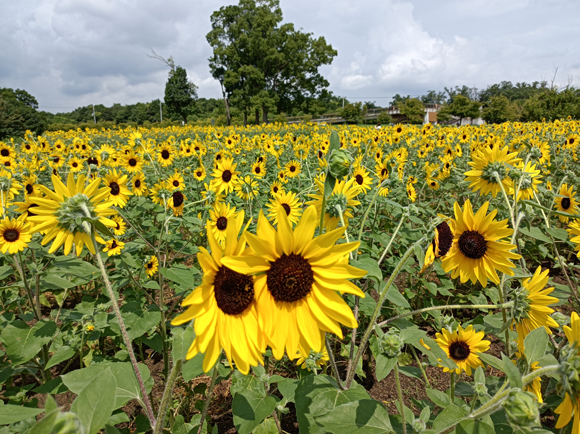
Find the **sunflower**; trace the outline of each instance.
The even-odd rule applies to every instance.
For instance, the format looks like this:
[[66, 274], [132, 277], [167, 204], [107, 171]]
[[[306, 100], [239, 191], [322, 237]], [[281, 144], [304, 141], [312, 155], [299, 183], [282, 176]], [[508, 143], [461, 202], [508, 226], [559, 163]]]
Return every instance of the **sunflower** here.
[[195, 169], [193, 175], [194, 173], [194, 178], [200, 182], [204, 180], [206, 176], [206, 171], [202, 164], [201, 166]]
[[567, 230], [567, 231], [571, 237], [570, 241], [576, 244], [575, 249], [578, 253], [577, 255], [580, 259], [580, 219], [575, 219], [569, 226]]
[[275, 196], [280, 193], [284, 193], [284, 188], [281, 182], [277, 180], [274, 180], [270, 186], [270, 194], [273, 196]]
[[0, 251], [4, 254], [8, 253], [13, 254], [23, 250], [27, 247], [31, 239], [30, 224], [25, 222], [24, 218], [12, 219], [4, 218], [0, 223]]
[[367, 272], [348, 265], [347, 258], [348, 253], [358, 248], [359, 242], [335, 245], [336, 241], [344, 234], [345, 228], [340, 228], [317, 237], [313, 237], [318, 221], [316, 208], [310, 205], [293, 231], [284, 211], [278, 210], [278, 226], [275, 230], [261, 212], [258, 220], [257, 235], [245, 234], [252, 253], [247, 256], [228, 256], [222, 259], [222, 264], [239, 273], [254, 275], [254, 288], [258, 305], [260, 327], [276, 358], [281, 360], [285, 350], [289, 358], [294, 359], [299, 348], [306, 354], [312, 350], [320, 354], [324, 346], [321, 331], [334, 333], [342, 338], [341, 323], [348, 327], [357, 327], [357, 323], [351, 310], [338, 293], [350, 293], [362, 297], [366, 296], [358, 287], [347, 280], [364, 276]]
[[5, 158], [9, 158], [17, 156], [14, 150], [13, 147], [12, 147], [6, 143], [0, 141], [0, 157]]
[[29, 197], [30, 196], [36, 196], [40, 194], [40, 192], [38, 188], [40, 186], [36, 183], [38, 179], [36, 175], [30, 174], [32, 175], [27, 176], [22, 179], [22, 184], [24, 188], [25, 192], [25, 198]]
[[558, 302], [558, 298], [549, 295], [555, 288], [545, 288], [548, 282], [548, 269], [542, 272], [540, 265], [536, 270], [532, 278], [528, 278], [523, 281], [522, 287], [513, 291], [513, 297], [515, 302], [514, 311], [514, 319], [512, 323], [518, 335], [518, 349], [522, 354], [524, 351], [524, 340], [527, 335], [535, 329], [543, 326], [548, 334], [551, 334], [550, 327], [558, 327], [558, 324], [550, 315], [555, 311], [548, 306]]
[[359, 165], [353, 172], [352, 176], [355, 180], [354, 186], [359, 190], [359, 193], [364, 193], [365, 195], [367, 191], [371, 189], [372, 179], [368, 171], [363, 167]]
[[416, 191], [412, 183], [408, 183], [406, 187], [407, 195], [408, 199], [412, 202], [415, 202], [417, 197]]
[[301, 165], [298, 161], [294, 160], [293, 160], [285, 164], [284, 172], [287, 178], [293, 178], [299, 175], [301, 170]]
[[388, 160], [385, 160], [381, 162], [377, 162], [375, 166], [375, 172], [377, 176], [379, 179], [379, 183], [381, 183], [386, 179], [388, 178], [390, 173]]
[[532, 199], [534, 195], [538, 191], [537, 186], [541, 184], [542, 177], [540, 174], [540, 170], [536, 169], [536, 165], [529, 162], [524, 166], [524, 162], [515, 165], [515, 167], [521, 171], [520, 178], [515, 179], [510, 192], [508, 193], [515, 195], [515, 190], [519, 184], [518, 198], [516, 198], [517, 202], [521, 199]]
[[183, 189], [185, 188], [184, 179], [182, 175], [177, 172], [174, 173], [174, 174], [170, 176], [167, 180], [167, 184], [173, 189]]
[[112, 201], [115, 206], [122, 208], [126, 205], [129, 198], [132, 194], [127, 187], [127, 175], [122, 175], [121, 173], [117, 173], [116, 169], [113, 169], [113, 171], [107, 174], [104, 179], [104, 183], [109, 189], [110, 193], [109, 200]]
[[207, 373], [214, 365], [223, 349], [231, 366], [233, 361], [242, 374], [248, 374], [250, 367], [263, 364], [262, 354], [265, 349], [265, 342], [259, 330], [258, 309], [255, 297], [254, 281], [252, 277], [232, 270], [222, 262], [224, 256], [243, 254], [245, 243], [243, 235], [239, 241], [237, 236], [243, 223], [244, 214], [239, 214], [231, 223], [227, 229], [227, 236], [222, 248], [215, 237], [213, 230], [208, 223], [206, 230], [211, 253], [201, 246], [197, 257], [204, 273], [202, 284], [198, 287], [183, 301], [182, 306], [188, 306], [187, 310], [172, 321], [172, 325], [179, 325], [192, 321], [196, 336], [187, 353], [187, 360], [199, 353], [204, 353], [203, 368]]
[[472, 156], [473, 161], [467, 163], [472, 167], [470, 171], [465, 172], [465, 181], [470, 182], [469, 187], [476, 191], [480, 190], [483, 195], [491, 193], [494, 198], [501, 191], [501, 187], [498, 183], [496, 178], [493, 172], [498, 172], [505, 191], [509, 191], [512, 185], [512, 181], [507, 175], [509, 169], [508, 165], [514, 166], [519, 160], [516, 152], [509, 153], [507, 146], [500, 150], [498, 145], [493, 150], [488, 148], [473, 153]]
[[4, 169], [0, 169], [0, 190], [1, 196], [0, 204], [3, 208], [7, 208], [10, 204], [10, 202], [19, 192], [22, 187], [16, 180], [12, 178], [12, 174], [8, 171]]
[[132, 191], [134, 195], [139, 196], [145, 195], [147, 192], [147, 186], [145, 180], [145, 176], [142, 172], [138, 172], [140, 173], [135, 174], [132, 179], [131, 181], [132, 187]]
[[469, 279], [474, 283], [478, 280], [485, 288], [488, 278], [498, 285], [500, 281], [495, 269], [511, 276], [515, 275], [513, 271], [514, 266], [509, 259], [519, 259], [520, 255], [509, 252], [517, 246], [500, 240], [513, 234], [513, 230], [507, 226], [507, 219], [499, 222], [494, 220], [497, 209], [486, 215], [490, 202], [485, 202], [475, 215], [469, 200], [466, 200], [463, 211], [457, 202], [454, 205], [455, 219], [451, 219], [454, 229], [454, 237], [451, 249], [441, 264], [446, 273], [452, 271], [452, 278], [460, 277], [462, 284]]
[[[563, 402], [553, 411], [560, 416], [554, 428], [560, 429], [566, 426], [574, 415], [572, 434], [578, 434], [580, 431], [580, 399], [577, 390], [566, 390], [565, 396]], [[571, 326], [565, 326], [563, 327], [568, 343], [567, 349], [570, 358], [578, 357], [580, 345], [580, 318], [576, 312], [572, 312], [571, 317]]]
[[257, 198], [259, 193], [258, 184], [250, 175], [246, 175], [243, 179], [239, 179], [235, 186], [236, 193], [241, 199], [246, 201]]
[[237, 217], [236, 208], [229, 205], [223, 202], [217, 202], [209, 212], [210, 217], [208, 222], [212, 230], [215, 237], [220, 245], [224, 244], [228, 225]]
[[224, 192], [227, 194], [234, 190], [235, 185], [237, 181], [239, 172], [235, 171], [237, 163], [233, 163], [233, 158], [223, 158], [217, 165], [216, 170], [215, 168], [212, 175], [214, 178], [211, 183], [215, 186], [217, 194]]
[[183, 215], [184, 204], [187, 198], [181, 191], [176, 190], [170, 195], [172, 196], [168, 199], [167, 206], [173, 210], [174, 216], [178, 217]]
[[[299, 348], [296, 357], [297, 358], [296, 365], [301, 367], [301, 369], [306, 369], [310, 370], [315, 366], [308, 366], [312, 363], [321, 368], [329, 361], [329, 356], [326, 348], [324, 346], [321, 353], [317, 353], [312, 350], [308, 351], [301, 349], [299, 344]], [[321, 339], [324, 339], [324, 336], [321, 336]]]
[[[351, 210], [356, 206], [360, 205], [359, 201], [355, 199], [359, 192], [358, 188], [354, 184], [356, 179], [352, 178], [346, 181], [336, 181], [333, 191], [327, 200], [327, 206], [325, 210], [324, 225], [327, 230], [335, 229], [340, 222], [340, 215], [336, 206], [339, 205], [342, 211], [345, 223], [348, 227], [348, 219], [353, 217]], [[313, 200], [306, 203], [308, 205], [314, 205], [319, 213], [321, 212], [323, 193], [324, 195], [324, 180], [316, 178], [315, 182], [319, 190], [319, 194], [308, 194]]]
[[116, 226], [112, 228], [114, 235], [124, 235], [126, 231], [126, 225], [125, 221], [122, 217], [118, 215], [115, 215], [111, 217], [111, 221], [115, 222]]
[[123, 155], [122, 160], [123, 166], [127, 172], [132, 173], [142, 172], [144, 161], [142, 156], [133, 151], [131, 151]]
[[437, 333], [435, 341], [445, 352], [450, 359], [457, 365], [457, 369], [451, 369], [443, 367], [444, 372], [454, 372], [459, 375], [464, 371], [471, 376], [471, 370], [484, 366], [477, 353], [486, 352], [490, 346], [490, 341], [482, 339], [485, 335], [484, 331], [476, 332], [471, 324], [464, 330], [460, 324], [457, 330], [452, 333], [444, 327], [441, 333]]
[[295, 224], [299, 221], [302, 210], [297, 194], [290, 191], [286, 193], [280, 193], [274, 196], [272, 200], [266, 205], [269, 210], [268, 218], [275, 224], [278, 224], [278, 213], [280, 205], [284, 210], [291, 224]]
[[[576, 214], [578, 202], [575, 197], [574, 187], [572, 184], [568, 189], [568, 184], [563, 184], [560, 189], [558, 194], [562, 197], [555, 197], [557, 210], [566, 213], [572, 214], [572, 215]], [[559, 215], [558, 217], [562, 223], [566, 223], [569, 221], [569, 217]]]
[[75, 243], [77, 257], [81, 253], [85, 244], [91, 253], [96, 253], [88, 228], [88, 223], [80, 220], [88, 217], [101, 223], [110, 228], [116, 227], [116, 223], [107, 217], [117, 214], [113, 207], [113, 202], [108, 199], [110, 195], [110, 188], [106, 187], [98, 189], [102, 178], [97, 178], [85, 186], [85, 177], [82, 173], [75, 182], [74, 176], [72, 172], [68, 175], [66, 186], [56, 175], [51, 176], [55, 192], [44, 186], [40, 186], [41, 192], [47, 197], [30, 197], [29, 201], [38, 205], [33, 212], [37, 215], [27, 217], [34, 223], [33, 232], [46, 232], [42, 242], [42, 246], [55, 239], [48, 253], [53, 253], [64, 244], [64, 254], [68, 255]]
[[148, 277], [152, 277], [158, 270], [159, 262], [156, 256], [151, 256], [150, 258], [145, 265], [145, 267], [146, 273]]
[[167, 206], [167, 202], [171, 196], [171, 191], [172, 191], [171, 187], [167, 183], [167, 181], [162, 181], [155, 184], [150, 190], [149, 195], [152, 201], [158, 205], [163, 206], [163, 207]]
[[124, 248], [125, 244], [125, 243], [120, 241], [113, 238], [113, 239], [107, 241], [105, 246], [102, 251], [108, 253], [108, 256], [113, 256], [120, 255], [123, 248]]
[[452, 247], [454, 235], [453, 224], [450, 220], [449, 222], [443, 221], [435, 229], [434, 238], [427, 249], [424, 261], [424, 265], [421, 271], [422, 274], [434, 261], [437, 258], [445, 257]]
[[266, 174], [265, 164], [257, 161], [252, 166], [252, 174], [257, 177], [261, 178], [262, 177]]
[[159, 147], [159, 151], [157, 154], [157, 160], [162, 167], [166, 167], [172, 164], [175, 157], [175, 152], [172, 145], [168, 143], [164, 143]]

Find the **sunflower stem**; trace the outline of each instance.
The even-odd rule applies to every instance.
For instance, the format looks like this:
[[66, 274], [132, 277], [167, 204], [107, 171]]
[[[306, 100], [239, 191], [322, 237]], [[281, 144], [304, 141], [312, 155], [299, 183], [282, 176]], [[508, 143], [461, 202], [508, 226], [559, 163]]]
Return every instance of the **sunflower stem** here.
[[144, 237], [141, 233], [130, 221], [121, 211], [119, 208], [115, 207], [114, 208], [117, 212], [134, 231], [135, 231], [136, 235], [144, 241], [148, 247], [154, 251], [156, 251], [155, 247]]
[[455, 371], [451, 371], [450, 376], [450, 393], [451, 403], [453, 404], [455, 401]]
[[418, 356], [415, 349], [411, 344], [410, 346], [409, 346], [420, 369], [422, 373], [423, 377], [428, 388], [431, 388], [430, 381], [429, 383], [428, 377]]
[[201, 434], [202, 432], [206, 417], [209, 409], [209, 405], [212, 399], [213, 389], [218, 376], [218, 368], [217, 364], [214, 366], [211, 379], [210, 384], [207, 390], [206, 400], [204, 404], [200, 421], [200, 426], [198, 430], [197, 434]]
[[380, 267], [380, 265], [384, 259], [390, 248], [400, 229], [405, 219], [408, 215], [406, 212], [404, 212], [397, 226], [390, 239], [388, 244], [385, 249], [378, 261], [377, 263]]
[[[132, 366], [136, 376], [141, 392], [142, 398], [149, 421], [152, 428], [155, 429], [156, 421], [153, 411], [144, 383], [135, 355], [133, 351], [132, 344], [127, 332], [120, 310], [119, 306], [105, 267], [104, 263], [98, 250], [97, 249], [95, 255], [110, 299], [121, 330], [122, 336], [128, 352]], [[95, 234], [94, 229], [91, 234], [93, 245], [96, 246]]]
[[165, 388], [161, 402], [158, 411], [157, 419], [157, 423], [154, 430], [154, 434], [158, 434], [162, 433], [166, 418], [167, 414], [167, 409], [171, 398], [174, 385], [176, 381], [181, 370], [183, 360], [180, 358], [175, 361], [169, 376], [166, 383]]
[[328, 338], [328, 336], [325, 336], [325, 343], [326, 347], [333, 373], [334, 373], [337, 383], [342, 390], [346, 390], [349, 388], [344, 386], [340, 378], [339, 372], [335, 362], [333, 349]]
[[[381, 183], [377, 186], [377, 190], [373, 196], [371, 201], [369, 205], [366, 210], [362, 220], [358, 236], [358, 241], [361, 241], [363, 232], [364, 230], [364, 226], [368, 217], [370, 211], [377, 197], [382, 186], [386, 183], [388, 179], [386, 179]], [[358, 252], [356, 253], [355, 254], [355, 260], [356, 260], [358, 256]]]
[[400, 383], [398, 363], [396, 363], [395, 366], [395, 377], [396, 381], [398, 398], [400, 405], [400, 413], [402, 420], [403, 434], [407, 434], [407, 430], [405, 416], [405, 410], [404, 412], [405, 407], [403, 399], [402, 391]]

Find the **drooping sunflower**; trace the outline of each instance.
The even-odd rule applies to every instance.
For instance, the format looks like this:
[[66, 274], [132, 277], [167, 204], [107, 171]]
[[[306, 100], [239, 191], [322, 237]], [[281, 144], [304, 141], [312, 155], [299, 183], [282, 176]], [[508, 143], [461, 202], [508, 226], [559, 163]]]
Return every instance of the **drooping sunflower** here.
[[477, 151], [472, 154], [473, 161], [468, 163], [472, 170], [465, 172], [465, 181], [470, 182], [469, 187], [476, 191], [480, 191], [483, 196], [491, 193], [494, 198], [502, 190], [493, 172], [497, 172], [506, 191], [509, 191], [512, 185], [512, 181], [507, 175], [509, 169], [508, 165], [514, 166], [519, 160], [516, 152], [510, 153], [507, 146], [501, 149], [497, 146], [492, 149], [487, 148]]
[[235, 170], [237, 165], [232, 158], [223, 158], [217, 165], [212, 174], [213, 178], [212, 183], [218, 194], [225, 192], [226, 195], [233, 191], [238, 177], [239, 172]]
[[139, 196], [145, 195], [147, 192], [147, 185], [145, 181], [145, 175], [141, 172], [139, 172], [134, 175], [130, 183], [132, 184], [132, 191], [134, 195]]
[[118, 236], [120, 235], [124, 235], [126, 230], [126, 225], [125, 221], [122, 217], [118, 215], [115, 215], [111, 217], [111, 221], [115, 222], [116, 226], [112, 228], [113, 233]]
[[294, 231], [284, 211], [279, 209], [277, 230], [273, 228], [262, 212], [258, 218], [257, 235], [245, 234], [253, 254], [246, 256], [226, 256], [221, 262], [235, 272], [254, 276], [254, 288], [258, 305], [260, 327], [276, 358], [281, 360], [285, 350], [289, 358], [294, 359], [300, 347], [306, 355], [311, 350], [320, 353], [324, 346], [321, 331], [334, 333], [342, 338], [341, 324], [350, 327], [356, 327], [357, 323], [352, 312], [339, 293], [349, 293], [364, 297], [364, 293], [347, 279], [363, 277], [367, 272], [348, 265], [347, 254], [359, 247], [359, 242], [335, 245], [336, 241], [344, 234], [345, 228], [340, 228], [317, 237], [313, 237], [318, 223], [316, 207], [310, 206], [304, 212]]
[[297, 194], [291, 191], [286, 193], [280, 193], [274, 196], [272, 200], [266, 205], [269, 210], [268, 218], [275, 224], [278, 224], [278, 213], [280, 205], [284, 210], [291, 224], [295, 224], [299, 221], [302, 211], [299, 199]]
[[368, 171], [364, 167], [359, 165], [353, 172], [352, 176], [355, 180], [354, 184], [360, 193], [366, 194], [369, 189], [370, 191], [372, 184], [372, 179]]
[[549, 278], [547, 269], [542, 272], [540, 265], [536, 270], [532, 278], [525, 279], [522, 283], [522, 287], [513, 291], [513, 298], [515, 302], [514, 313], [514, 319], [512, 323], [518, 335], [518, 349], [522, 354], [524, 351], [524, 339], [533, 330], [543, 326], [548, 334], [552, 333], [549, 327], [558, 327], [558, 323], [550, 316], [555, 310], [548, 306], [558, 302], [558, 298], [549, 295], [555, 288], [545, 288]]
[[5, 253], [14, 254], [23, 250], [28, 246], [28, 242], [30, 242], [31, 238], [30, 224], [26, 222], [23, 218], [15, 219], [10, 219], [6, 217], [0, 222], [0, 250], [4, 255]]
[[112, 240], [107, 241], [105, 246], [102, 251], [108, 253], [108, 256], [116, 256], [121, 254], [121, 252], [125, 245], [125, 243], [121, 241], [117, 240], [113, 238]]
[[[337, 180], [334, 187], [333, 191], [327, 200], [327, 205], [325, 210], [324, 225], [327, 231], [336, 228], [340, 222], [340, 215], [336, 206], [337, 204], [341, 209], [345, 225], [348, 225], [348, 219], [353, 217], [351, 210], [361, 203], [354, 198], [359, 194], [358, 188], [354, 185], [355, 179], [352, 178], [346, 181]], [[309, 205], [314, 205], [320, 214], [322, 206], [322, 200], [324, 192], [324, 179], [318, 177], [315, 182], [319, 190], [319, 194], [308, 194], [313, 199], [305, 204]]]
[[48, 253], [53, 253], [64, 244], [64, 254], [69, 255], [74, 242], [77, 256], [80, 255], [85, 244], [91, 253], [95, 254], [95, 249], [90, 235], [87, 230], [88, 222], [80, 222], [81, 218], [89, 217], [93, 220], [97, 220], [109, 228], [115, 227], [117, 223], [107, 218], [118, 213], [112, 208], [113, 203], [109, 198], [111, 189], [107, 187], [99, 188], [102, 178], [97, 178], [85, 186], [85, 177], [82, 173], [75, 182], [74, 174], [70, 171], [66, 186], [56, 175], [52, 176], [54, 191], [49, 190], [46, 186], [40, 186], [41, 191], [46, 197], [29, 197], [29, 201], [38, 205], [34, 210], [35, 216], [28, 216], [28, 220], [34, 222], [33, 232], [46, 232], [42, 242], [42, 246], [55, 239]]
[[110, 193], [109, 200], [112, 201], [115, 206], [122, 208], [126, 205], [129, 198], [132, 194], [130, 190], [127, 187], [127, 176], [117, 172], [115, 168], [113, 171], [106, 174], [104, 179], [104, 183], [109, 189]]
[[[215, 237], [220, 245], [224, 244], [227, 231], [227, 228], [230, 223], [234, 222], [238, 214], [235, 207], [231, 207], [230, 204], [222, 202], [217, 202], [209, 212], [210, 217], [208, 222], [212, 230]], [[239, 213], [243, 213], [243, 209], [242, 211]]]
[[425, 271], [434, 261], [437, 258], [445, 257], [452, 247], [454, 236], [453, 224], [451, 220], [445, 221], [436, 226], [435, 231], [434, 238], [427, 249], [422, 270], [421, 273]]
[[184, 204], [187, 198], [181, 191], [177, 190], [172, 192], [170, 199], [169, 197], [167, 204], [169, 208], [173, 209], [174, 216], [182, 216], [183, 214]]
[[451, 369], [443, 367], [444, 372], [453, 372], [460, 374], [465, 371], [467, 375], [471, 375], [471, 370], [483, 366], [483, 364], [477, 353], [481, 353], [485, 352], [489, 349], [491, 342], [483, 339], [485, 335], [484, 331], [476, 332], [471, 324], [464, 330], [460, 324], [457, 330], [451, 333], [448, 329], [444, 328], [441, 333], [437, 333], [435, 341], [446, 353], [449, 358], [457, 365], [457, 369]]
[[223, 263], [224, 256], [242, 255], [246, 244], [243, 236], [238, 241], [238, 234], [243, 223], [243, 214], [239, 214], [228, 226], [226, 240], [222, 248], [215, 237], [213, 230], [208, 223], [206, 230], [211, 253], [202, 246], [197, 256], [204, 274], [202, 284], [193, 291], [181, 304], [188, 309], [172, 321], [172, 325], [179, 325], [194, 320], [195, 338], [187, 354], [187, 360], [199, 353], [204, 353], [203, 368], [206, 373], [214, 366], [223, 348], [230, 364], [234, 362], [242, 374], [248, 374], [250, 367], [263, 364], [262, 354], [265, 349], [265, 342], [259, 328], [257, 307], [253, 277], [234, 271]]
[[455, 219], [451, 220], [454, 227], [454, 237], [451, 249], [441, 264], [446, 273], [452, 271], [452, 278], [460, 277], [462, 284], [469, 279], [474, 283], [479, 280], [482, 286], [486, 287], [488, 278], [496, 284], [500, 282], [496, 269], [506, 274], [513, 276], [514, 265], [509, 259], [519, 259], [520, 255], [509, 252], [517, 246], [501, 240], [513, 234], [513, 230], [507, 226], [507, 220], [499, 221], [494, 220], [497, 210], [487, 214], [489, 202], [484, 203], [480, 209], [474, 215], [470, 200], [466, 200], [463, 211], [457, 202], [454, 205]]
[[156, 256], [151, 256], [150, 258], [145, 265], [145, 270], [148, 277], [152, 277], [158, 270], [159, 262]]
[[[578, 202], [575, 197], [574, 187], [572, 184], [569, 188], [567, 184], [563, 184], [560, 189], [558, 194], [563, 197], [555, 197], [557, 211], [568, 213], [574, 215], [577, 213], [577, 208]], [[569, 217], [559, 215], [558, 217], [562, 223], [566, 223], [569, 221]]]

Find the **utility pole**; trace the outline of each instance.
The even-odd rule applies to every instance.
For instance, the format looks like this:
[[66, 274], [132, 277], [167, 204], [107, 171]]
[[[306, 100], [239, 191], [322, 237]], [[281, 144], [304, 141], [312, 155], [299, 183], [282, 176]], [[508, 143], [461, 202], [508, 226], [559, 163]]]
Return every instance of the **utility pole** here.
[[160, 122], [164, 121], [163, 120], [162, 115], [162, 103], [160, 99]]
[[345, 102], [345, 98], [343, 98], [342, 107], [344, 109]]
[[96, 117], [95, 113], [94, 104], [92, 104], [93, 112], [94, 123], [96, 124]]

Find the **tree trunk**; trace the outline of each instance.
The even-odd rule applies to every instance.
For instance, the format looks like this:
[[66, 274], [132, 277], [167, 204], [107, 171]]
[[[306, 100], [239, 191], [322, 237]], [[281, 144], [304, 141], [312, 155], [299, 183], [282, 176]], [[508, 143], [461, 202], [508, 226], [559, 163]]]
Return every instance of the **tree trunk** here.
[[244, 127], [247, 126], [247, 113], [248, 112], [244, 111], [243, 116], [243, 121]]
[[259, 113], [259, 109], [255, 109], [255, 121], [256, 125], [259, 125], [260, 124]]
[[267, 107], [263, 106], [262, 109], [262, 119], [263, 123], [267, 124], [268, 122], [268, 111]]
[[229, 104], [227, 97], [224, 96], [224, 101], [226, 110], [227, 126], [230, 126], [231, 124], [231, 116]]

